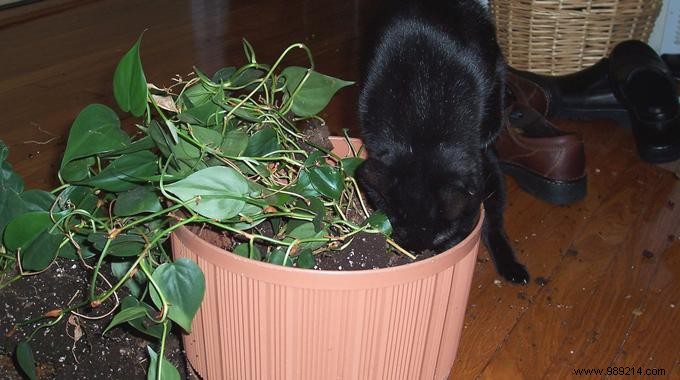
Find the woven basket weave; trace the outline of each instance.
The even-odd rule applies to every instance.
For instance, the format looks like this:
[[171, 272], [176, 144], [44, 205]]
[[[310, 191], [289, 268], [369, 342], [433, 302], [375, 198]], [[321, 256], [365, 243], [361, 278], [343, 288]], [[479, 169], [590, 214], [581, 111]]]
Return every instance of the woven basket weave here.
[[490, 5], [496, 24], [499, 44], [504, 53], [509, 64], [515, 68], [554, 75], [571, 73], [590, 66], [606, 55], [617, 43], [629, 39], [647, 40], [652, 30], [662, 4], [661, 0], [491, 0]]

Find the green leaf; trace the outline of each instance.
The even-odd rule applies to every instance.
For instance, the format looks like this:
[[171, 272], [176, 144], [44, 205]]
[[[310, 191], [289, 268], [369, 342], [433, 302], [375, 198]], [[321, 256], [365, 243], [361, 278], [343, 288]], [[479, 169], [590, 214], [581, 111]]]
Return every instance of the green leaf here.
[[57, 202], [60, 209], [64, 210], [72, 207], [76, 209], [80, 209], [92, 213], [96, 208], [98, 199], [94, 192], [94, 190], [88, 187], [82, 186], [69, 186], [60, 193], [57, 198]]
[[142, 151], [121, 156], [113, 161], [95, 176], [79, 183], [112, 192], [117, 192], [126, 191], [134, 188], [142, 182], [147, 181], [149, 177], [156, 175], [158, 172], [157, 156], [149, 151]]
[[250, 245], [247, 243], [241, 243], [236, 246], [233, 250], [233, 254], [234, 253], [240, 256], [249, 258], [255, 260], [261, 260], [262, 256], [260, 250], [254, 244], [252, 252], [250, 249]]
[[338, 168], [325, 165], [323, 166], [316, 166], [308, 169], [310, 182], [318, 192], [334, 200], [339, 200], [340, 197], [344, 188], [344, 177]]
[[350, 177], [355, 177], [356, 170], [360, 164], [365, 160], [358, 157], [349, 157], [341, 160], [340, 165], [345, 174]]
[[[124, 284], [130, 291], [133, 296], [138, 297], [142, 297], [143, 285], [147, 284], [147, 279], [142, 271], [138, 271], [133, 277], [126, 280]], [[112, 272], [116, 278], [121, 279], [128, 271], [132, 265], [132, 261], [113, 261], [111, 264], [111, 268]]]
[[[328, 235], [328, 231], [324, 228], [317, 230], [315, 226], [312, 222], [308, 222], [297, 220], [291, 220], [286, 227], [287, 235], [284, 241], [291, 242], [295, 239], [306, 239], [313, 238], [318, 239], [323, 238]], [[313, 250], [322, 246], [326, 243], [322, 241], [316, 241], [312, 242], [301, 243], [298, 250], [310, 249], [308, 250]]]
[[317, 232], [313, 223], [295, 220], [288, 223], [287, 230], [287, 235], [292, 238], [299, 239], [311, 238], [315, 236]]
[[369, 225], [373, 228], [380, 231], [387, 236], [391, 235], [392, 231], [392, 227], [389, 220], [385, 214], [381, 211], [377, 210], [368, 218], [364, 221], [363, 225]]
[[[168, 360], [163, 357], [161, 364], [161, 369], [160, 380], [181, 380], [180, 374], [177, 370]], [[150, 362], [148, 371], [147, 376], [147, 380], [157, 380], [158, 378], [157, 374], [158, 362], [158, 355], [151, 347], [147, 346], [148, 351], [150, 356]]]
[[14, 218], [29, 211], [26, 207], [19, 193], [6, 189], [4, 190], [0, 188], [0, 242], [7, 225]]
[[5, 247], [11, 251], [15, 251], [20, 248], [25, 248], [42, 233], [54, 225], [49, 213], [44, 211], [38, 211], [23, 214], [10, 221], [6, 228], [4, 238]]
[[241, 156], [246, 149], [248, 145], [249, 141], [249, 136], [244, 132], [240, 130], [230, 130], [225, 135], [220, 146], [221, 151], [225, 155], [234, 157]]
[[[302, 117], [309, 117], [317, 114], [323, 110], [330, 101], [333, 95], [340, 89], [355, 83], [342, 80], [311, 71], [309, 76], [292, 100], [292, 110], [295, 115]], [[289, 93], [292, 95], [306, 74], [308, 69], [301, 67], [293, 66], [287, 68], [282, 71], [281, 75], [286, 78], [286, 87]]]
[[222, 166], [215, 166], [198, 171], [179, 181], [164, 187], [185, 203], [197, 197], [199, 199], [189, 202], [186, 206], [207, 218], [222, 220], [231, 218], [239, 214], [244, 208], [246, 204], [245, 198], [249, 191], [248, 181], [234, 169]]
[[296, 193], [302, 195], [307, 198], [316, 197], [322, 194], [312, 185], [311, 179], [308, 170], [300, 170], [297, 181], [291, 190], [291, 191]]
[[113, 86], [114, 96], [119, 106], [123, 111], [132, 113], [135, 116], [139, 117], [146, 111], [148, 91], [146, 79], [143, 70], [139, 53], [142, 36], [136, 42], [132, 47], [123, 57], [118, 64], [114, 73]]
[[28, 342], [26, 341], [21, 341], [16, 348], [16, 358], [20, 368], [27, 377], [32, 380], [36, 380], [36, 369], [35, 362], [32, 350]]
[[115, 156], [128, 154], [151, 149], [155, 148], [156, 146], [153, 140], [150, 136], [146, 135], [141, 138], [131, 143], [127, 146], [123, 148], [112, 151], [104, 155], [115, 155]]
[[250, 140], [246, 149], [243, 154], [243, 156], [250, 157], [262, 157], [270, 153], [280, 149], [276, 131], [269, 127], [265, 127], [251, 136]]
[[[107, 255], [110, 255], [118, 257], [127, 257], [139, 255], [143, 250], [146, 242], [142, 236], [131, 233], [123, 233], [117, 235], [109, 244]], [[107, 240], [109, 240], [107, 233], [101, 232], [91, 233], [87, 239], [93, 244], [94, 248], [101, 252], [104, 250]]]
[[4, 188], [6, 190], [13, 191], [18, 193], [24, 190], [24, 183], [21, 177], [16, 174], [13, 170], [12, 166], [7, 162], [2, 162], [0, 166], [0, 188]]
[[315, 258], [311, 250], [307, 249], [299, 253], [297, 257], [296, 266], [300, 268], [311, 269], [315, 267], [316, 263]]
[[317, 232], [321, 230], [323, 225], [323, 219], [325, 215], [326, 210], [323, 203], [318, 197], [312, 197], [308, 199], [309, 205], [300, 199], [296, 204], [296, 206], [308, 211], [314, 216], [314, 220], [312, 222], [315, 227], [315, 231]]
[[249, 257], [250, 255], [249, 244], [245, 243], [241, 243], [234, 247], [232, 251], [239, 256], [244, 257]]
[[116, 216], [130, 216], [145, 213], [152, 213], [162, 210], [155, 188], [151, 186], [140, 186], [123, 193], [119, 194], [114, 205], [113, 211]]
[[181, 102], [185, 107], [187, 109], [198, 107], [210, 102], [217, 91], [213, 88], [206, 85], [202, 82], [198, 82], [185, 90], [181, 96]]
[[222, 112], [222, 108], [218, 105], [212, 102], [208, 102], [198, 106], [188, 108], [180, 113], [178, 116], [180, 120], [190, 124], [206, 126], [207, 127], [214, 127], [218, 125], [220, 120], [220, 112]]
[[129, 137], [120, 127], [120, 122], [115, 112], [108, 107], [100, 104], [91, 104], [81, 111], [71, 127], [67, 144], [60, 168], [60, 174], [65, 181], [77, 181], [88, 177], [87, 168], [93, 160], [74, 162], [75, 160], [119, 150], [129, 146]]
[[[87, 236], [83, 235], [75, 234], [74, 233], [73, 238], [78, 245], [80, 249], [80, 255], [85, 259], [90, 258], [96, 255], [91, 243], [87, 240]], [[60, 257], [75, 260], [79, 259], [79, 257], [75, 247], [72, 242], [69, 241], [67, 244], [61, 245], [58, 251], [58, 257]]]
[[131, 308], [122, 309], [114, 316], [109, 324], [103, 332], [104, 334], [112, 328], [122, 323], [142, 317], [146, 316], [146, 308], [142, 306], [129, 307]]
[[286, 257], [286, 249], [275, 249], [270, 252], [267, 258], [267, 262], [277, 265], [284, 266], [293, 267], [293, 262], [290, 256]]
[[90, 173], [89, 168], [96, 162], [94, 157], [87, 157], [73, 160], [66, 164], [65, 164], [63, 168], [59, 170], [59, 175], [64, 181], [71, 182], [76, 182], [84, 179], [88, 177]]
[[231, 82], [231, 87], [241, 87], [251, 83], [259, 79], [264, 77], [266, 73], [265, 71], [257, 68], [250, 67], [240, 71], [240, 69], [233, 74], [230, 80]]
[[0, 163], [6, 162], [5, 161], [9, 155], [9, 149], [2, 139], [0, 139]]
[[233, 67], [227, 67], [220, 69], [214, 74], [213, 73], [212, 81], [215, 83], [220, 83], [229, 81], [230, 77], [235, 73], [236, 69], [236, 68], [232, 66]]
[[49, 192], [41, 190], [34, 190], [36, 189], [26, 191], [20, 194], [20, 197], [24, 203], [27, 211], [49, 211], [56, 200], [55, 196]]
[[[163, 326], [150, 320], [147, 316], [143, 316], [138, 318], [127, 321], [129, 325], [130, 325], [137, 330], [149, 336], [159, 339], [161, 339], [163, 335]], [[153, 315], [159, 313], [149, 305], [138, 301], [134, 296], [126, 296], [121, 302], [121, 309], [123, 310], [129, 308], [141, 306], [145, 308], [148, 315]]]
[[39, 271], [48, 267], [58, 254], [60, 244], [63, 240], [63, 236], [54, 233], [50, 233], [49, 229], [54, 225], [48, 212], [39, 211], [23, 214], [13, 219], [7, 226], [4, 235], [5, 248], [16, 253], [19, 249], [21, 253], [21, 262], [24, 269], [32, 271]]
[[40, 271], [46, 268], [54, 261], [58, 254], [60, 245], [65, 237], [44, 231], [26, 247], [22, 249], [22, 255], [21, 259], [22, 265], [25, 270]]
[[[203, 273], [196, 263], [186, 258], [181, 258], [172, 263], [165, 263], [156, 268], [152, 276], [168, 303], [168, 317], [178, 324], [187, 332], [191, 332], [191, 323], [203, 299], [205, 288], [205, 281]], [[159, 308], [163, 306], [159, 295], [155, 287], [151, 286], [150, 291], [151, 297], [155, 305]]]

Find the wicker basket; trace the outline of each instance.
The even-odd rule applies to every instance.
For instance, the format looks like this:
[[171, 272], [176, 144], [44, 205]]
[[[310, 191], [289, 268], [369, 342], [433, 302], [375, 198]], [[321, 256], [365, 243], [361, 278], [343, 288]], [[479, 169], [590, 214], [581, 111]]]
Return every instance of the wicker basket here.
[[509, 64], [514, 67], [539, 73], [556, 75], [574, 72], [593, 64], [606, 55], [617, 43], [629, 39], [647, 40], [652, 30], [663, 0], [490, 0], [490, 7], [495, 19], [499, 43]]

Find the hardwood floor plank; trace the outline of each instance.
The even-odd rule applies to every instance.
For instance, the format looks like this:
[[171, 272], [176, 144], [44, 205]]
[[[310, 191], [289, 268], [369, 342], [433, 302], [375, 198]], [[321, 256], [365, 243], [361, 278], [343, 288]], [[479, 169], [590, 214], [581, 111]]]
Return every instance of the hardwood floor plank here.
[[[633, 165], [622, 176], [623, 180], [613, 184], [617, 190], [609, 197], [573, 244], [574, 253], [565, 255], [565, 259], [556, 270], [549, 283], [534, 300], [531, 308], [512, 331], [506, 344], [485, 369], [482, 377], [491, 378], [512, 363], [525, 378], [534, 378], [573, 375], [573, 368], [589, 367], [606, 367], [619, 346], [635, 308], [644, 293], [638, 290], [646, 289], [657, 266], [641, 254], [653, 242], [648, 239], [654, 232], [668, 229], [668, 225], [659, 225], [658, 210], [666, 204], [668, 194], [663, 191], [675, 180], [672, 175], [643, 163]], [[642, 208], [632, 206], [640, 200]]]
[[[560, 263], [569, 257], [572, 243], [588, 224], [599, 217], [597, 213], [604, 199], [618, 192], [611, 184], [626, 167], [639, 161], [632, 153], [622, 153], [621, 147], [629, 143], [629, 139], [620, 128], [592, 124], [584, 126], [573, 126], [583, 130], [587, 156], [595, 162], [603, 162], [599, 167], [588, 165], [588, 196], [583, 201], [567, 206], [556, 206], [547, 204], [520, 191], [512, 180], [508, 178], [508, 208], [505, 214], [508, 234], [520, 259], [526, 263], [534, 280], [526, 289], [505, 284], [500, 289], [493, 284], [498, 278], [491, 261], [479, 264], [474, 279], [465, 323], [466, 327], [451, 378], [472, 378], [479, 375], [504, 345], [509, 335], [523, 314], [536, 307], [535, 300], [543, 289], [535, 280], [540, 277], [548, 281], [554, 276]], [[601, 157], [613, 152], [621, 156], [621, 160], [605, 160]], [[505, 374], [510, 366], [496, 372]], [[569, 128], [573, 125], [561, 122]], [[486, 258], [486, 253], [482, 253], [481, 257]], [[528, 360], [541, 360], [539, 357]]]

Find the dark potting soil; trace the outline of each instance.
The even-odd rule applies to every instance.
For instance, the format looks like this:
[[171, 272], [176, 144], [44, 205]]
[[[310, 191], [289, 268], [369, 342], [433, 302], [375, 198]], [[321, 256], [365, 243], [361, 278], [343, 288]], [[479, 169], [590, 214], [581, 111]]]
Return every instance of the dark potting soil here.
[[[148, 340], [126, 324], [115, 327], [103, 335], [103, 331], [112, 319], [115, 312], [101, 319], [89, 319], [72, 315], [67, 316], [55, 326], [38, 331], [29, 343], [33, 351], [38, 379], [145, 379], [149, 363], [148, 345], [159, 353], [158, 342]], [[34, 330], [27, 326], [14, 329], [15, 324], [40, 316], [51, 310], [62, 308], [69, 304], [82, 301], [89, 290], [89, 280], [92, 274], [78, 262], [59, 259], [48, 269], [39, 275], [25, 277], [0, 290], [0, 379], [13, 380], [24, 379], [17, 368], [14, 356], [16, 345]], [[166, 344], [166, 357], [179, 371], [182, 378], [197, 379], [187, 367], [185, 356], [180, 343], [180, 333], [175, 330], [168, 337]], [[77, 312], [88, 317], [100, 316], [108, 313], [115, 305], [114, 301], [107, 301], [95, 310], [82, 309]], [[126, 289], [117, 293], [120, 299], [126, 296]], [[110, 282], [114, 280], [111, 272], [104, 274]], [[100, 281], [100, 291], [105, 290], [107, 285]]]
[[[316, 265], [314, 269], [321, 270], [335, 270], [339, 271], [380, 269], [402, 265], [414, 262], [411, 258], [397, 252], [388, 245], [384, 237], [380, 234], [358, 233], [348, 246], [341, 250], [322, 252], [315, 255]], [[237, 242], [232, 235], [225, 231], [218, 231], [208, 226], [189, 226], [189, 229], [211, 244], [224, 249], [230, 251]], [[435, 252], [427, 250], [416, 255], [416, 261], [425, 259], [434, 256]], [[267, 236], [271, 233], [270, 229], [263, 228], [260, 232]], [[265, 251], [267, 247], [260, 247], [260, 251]]]

